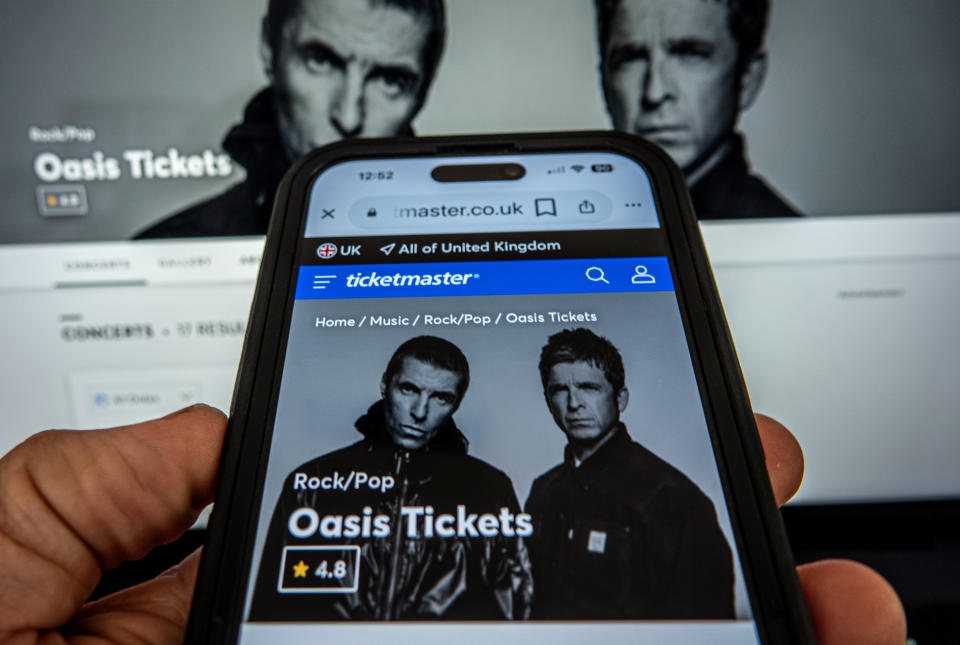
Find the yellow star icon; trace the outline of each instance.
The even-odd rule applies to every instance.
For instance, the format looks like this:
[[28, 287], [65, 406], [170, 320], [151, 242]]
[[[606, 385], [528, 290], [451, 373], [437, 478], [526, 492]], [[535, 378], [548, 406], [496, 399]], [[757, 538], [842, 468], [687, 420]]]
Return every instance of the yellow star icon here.
[[294, 574], [294, 578], [305, 578], [309, 569], [309, 565], [307, 565], [302, 559], [299, 563], [293, 566]]

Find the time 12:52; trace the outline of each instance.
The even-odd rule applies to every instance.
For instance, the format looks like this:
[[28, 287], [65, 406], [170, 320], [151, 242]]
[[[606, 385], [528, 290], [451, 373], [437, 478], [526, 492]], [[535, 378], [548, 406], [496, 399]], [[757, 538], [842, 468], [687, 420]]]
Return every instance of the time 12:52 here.
[[389, 180], [393, 179], [393, 170], [380, 170], [378, 171], [361, 171], [358, 173], [360, 181], [381, 180]]

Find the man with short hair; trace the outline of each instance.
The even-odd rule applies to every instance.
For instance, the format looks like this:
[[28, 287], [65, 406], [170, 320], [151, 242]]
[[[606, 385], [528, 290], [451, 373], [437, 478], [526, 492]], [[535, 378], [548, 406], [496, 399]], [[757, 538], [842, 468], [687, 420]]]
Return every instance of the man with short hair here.
[[230, 129], [223, 142], [223, 149], [248, 172], [246, 179], [226, 192], [164, 220], [139, 233], [137, 238], [159, 238], [265, 234], [270, 217], [276, 188], [290, 164], [311, 149], [344, 138], [359, 136], [395, 136], [412, 134], [411, 123], [421, 109], [440, 60], [445, 37], [445, 15], [443, 0], [270, 0], [262, 23], [260, 54], [270, 84], [248, 103], [242, 123]]
[[768, 60], [762, 43], [769, 13], [769, 0], [596, 0], [602, 83], [606, 104], [615, 128], [644, 136], [663, 147], [684, 171], [691, 189], [694, 207], [700, 219], [794, 216], [800, 214], [760, 178], [751, 174], [741, 137], [735, 130], [740, 113], [752, 104], [763, 84]]
[[[250, 617], [255, 621], [338, 620], [527, 619], [532, 593], [531, 571], [522, 535], [528, 534], [512, 484], [503, 472], [467, 454], [468, 441], [452, 419], [468, 387], [468, 362], [457, 346], [436, 336], [421, 336], [406, 341], [394, 352], [380, 380], [380, 399], [354, 425], [364, 437], [356, 443], [303, 464], [290, 473], [283, 486], [266, 539]], [[305, 586], [329, 585], [333, 564], [317, 573], [311, 547], [327, 548], [346, 545], [359, 546], [357, 588], [354, 592], [318, 593], [298, 591], [300, 576]], [[289, 581], [292, 593], [277, 590]], [[283, 560], [286, 546], [293, 555]]]
[[611, 342], [582, 327], [553, 334], [542, 351], [539, 366], [545, 397], [553, 419], [567, 438], [564, 462], [534, 480], [525, 510], [533, 517], [534, 529], [529, 545], [536, 589], [533, 617], [540, 619], [725, 619], [734, 617], [733, 572], [731, 550], [719, 526], [715, 510], [709, 498], [681, 472], [633, 440], [619, 417], [629, 402], [622, 357]]

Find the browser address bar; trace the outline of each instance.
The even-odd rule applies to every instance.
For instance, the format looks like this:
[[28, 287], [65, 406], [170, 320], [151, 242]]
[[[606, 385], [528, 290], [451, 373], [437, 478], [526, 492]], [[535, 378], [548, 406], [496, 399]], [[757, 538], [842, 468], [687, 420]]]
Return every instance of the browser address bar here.
[[608, 217], [612, 211], [611, 200], [601, 193], [587, 190], [567, 191], [552, 191], [440, 195], [436, 194], [368, 197], [355, 202], [350, 209], [349, 217], [355, 225], [365, 228], [374, 228], [406, 226], [436, 228], [446, 223], [458, 228], [472, 225], [489, 226], [494, 219], [497, 225], [549, 224], [554, 221], [592, 223]]

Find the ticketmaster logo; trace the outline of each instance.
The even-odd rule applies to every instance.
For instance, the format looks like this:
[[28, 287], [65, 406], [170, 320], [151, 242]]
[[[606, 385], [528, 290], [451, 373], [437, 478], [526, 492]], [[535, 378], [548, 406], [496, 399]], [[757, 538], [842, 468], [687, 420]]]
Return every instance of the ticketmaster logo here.
[[361, 272], [351, 274], [346, 277], [346, 286], [349, 288], [427, 286], [456, 285], [466, 285], [471, 278], [476, 279], [480, 277], [478, 273], [454, 273], [450, 272], [427, 274], [403, 274], [398, 272], [393, 274], [381, 275], [375, 271], [368, 274]]

